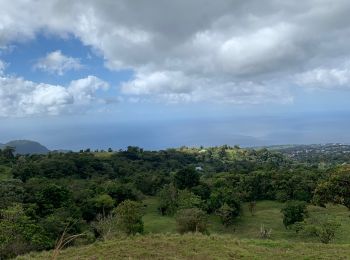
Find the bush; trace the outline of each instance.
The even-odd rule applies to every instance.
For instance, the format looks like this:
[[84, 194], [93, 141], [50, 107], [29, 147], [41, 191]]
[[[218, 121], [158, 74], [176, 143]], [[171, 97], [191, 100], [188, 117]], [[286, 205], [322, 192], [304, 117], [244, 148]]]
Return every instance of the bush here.
[[106, 216], [100, 214], [98, 215], [97, 216], [96, 221], [92, 222], [92, 226], [94, 229], [98, 234], [100, 238], [104, 240], [108, 240], [113, 238], [117, 235], [118, 231], [117, 226], [117, 219], [115, 215], [116, 214], [110, 214]]
[[300, 201], [288, 201], [284, 207], [281, 211], [283, 214], [283, 223], [286, 228], [293, 224], [297, 222], [302, 222], [307, 214], [306, 202]]
[[264, 227], [266, 226], [262, 225], [261, 225], [260, 229], [260, 233], [259, 235], [261, 239], [269, 239], [271, 237], [272, 229], [268, 229]]
[[187, 190], [181, 190], [178, 192], [178, 196], [177, 203], [178, 209], [195, 208], [203, 208], [204, 203], [199, 196], [198, 196], [191, 192]]
[[297, 233], [300, 233], [306, 236], [310, 237], [314, 237], [318, 238], [319, 241], [325, 244], [327, 244], [331, 242], [335, 237], [337, 229], [340, 227], [340, 223], [336, 222], [335, 220], [329, 219], [325, 218], [327, 219], [312, 219], [307, 221], [295, 223], [295, 229]]
[[226, 203], [224, 203], [224, 205], [220, 207], [217, 211], [217, 213], [220, 217], [222, 224], [226, 227], [227, 227], [233, 224], [234, 220], [238, 215], [239, 213], [236, 208], [231, 207]]
[[138, 233], [143, 233], [144, 227], [142, 219], [143, 214], [142, 209], [140, 204], [134, 201], [127, 200], [119, 204], [115, 211], [117, 219], [117, 228], [122, 232], [128, 235], [132, 235]]
[[171, 216], [175, 214], [178, 206], [177, 204], [178, 202], [178, 191], [174, 185], [170, 184], [169, 185], [165, 185], [163, 189], [159, 192], [158, 196], [159, 200], [159, 209], [161, 214], [164, 215], [169, 215]]
[[176, 217], [177, 227], [178, 232], [182, 234], [184, 233], [191, 232], [197, 232], [206, 233], [207, 231], [207, 216], [205, 212], [197, 208], [193, 208], [191, 209], [185, 209], [179, 210]]
[[241, 205], [240, 194], [235, 191], [235, 190], [225, 187], [221, 187], [219, 188], [215, 188], [212, 192], [208, 201], [208, 212], [215, 212], [222, 207], [225, 203], [234, 210], [235, 214], [234, 212], [235, 217], [239, 216], [241, 212]]
[[328, 222], [321, 223], [319, 227], [316, 228], [316, 236], [319, 238], [320, 242], [327, 244], [332, 241], [335, 237], [336, 231], [340, 226], [340, 224], [334, 221], [326, 221]]

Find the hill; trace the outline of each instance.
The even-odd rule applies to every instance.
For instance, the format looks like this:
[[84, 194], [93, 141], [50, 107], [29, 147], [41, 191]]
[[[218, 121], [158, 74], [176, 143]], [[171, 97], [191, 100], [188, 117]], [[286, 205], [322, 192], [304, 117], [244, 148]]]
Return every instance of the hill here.
[[28, 140], [14, 140], [4, 144], [0, 144], [0, 149], [5, 147], [8, 146], [13, 147], [16, 149], [16, 153], [21, 154], [46, 154], [50, 151], [46, 147], [37, 142]]
[[[270, 259], [346, 259], [350, 253], [350, 238], [349, 234], [350, 227], [348, 211], [344, 206], [329, 205], [325, 208], [309, 205], [309, 212], [311, 217], [319, 218], [324, 215], [331, 215], [339, 220], [343, 229], [338, 233], [333, 244], [319, 244], [316, 239], [309, 239], [297, 236], [294, 230], [285, 229], [282, 223], [282, 218], [280, 210], [284, 203], [265, 201], [258, 202], [255, 216], [251, 216], [248, 212], [248, 205], [244, 204], [244, 213], [232, 228], [224, 228], [214, 216], [210, 216], [209, 223], [209, 229], [210, 235], [192, 234], [176, 235], [176, 225], [174, 217], [160, 216], [157, 212], [157, 203], [155, 198], [149, 197], [144, 200], [142, 204], [147, 205], [144, 219], [146, 235], [125, 238], [121, 237], [110, 241], [98, 242], [88, 246], [72, 247], [62, 251], [58, 259]], [[262, 223], [273, 230], [271, 239], [267, 240], [258, 239], [258, 231]], [[36, 259], [50, 259], [51, 252], [32, 253], [18, 258], [23, 260]]]
[[[300, 243], [281, 241], [237, 239], [229, 235], [213, 235], [189, 234], [182, 235], [174, 234], [152, 234], [144, 236], [137, 236], [126, 238], [122, 238], [104, 242], [98, 242], [91, 245], [67, 249], [61, 252], [58, 259], [347, 259], [350, 254], [350, 249], [348, 245], [327, 245], [316, 243]], [[17, 259], [25, 260], [34, 259], [50, 259], [53, 252], [44, 252], [42, 253], [32, 253], [28, 255], [18, 257]]]

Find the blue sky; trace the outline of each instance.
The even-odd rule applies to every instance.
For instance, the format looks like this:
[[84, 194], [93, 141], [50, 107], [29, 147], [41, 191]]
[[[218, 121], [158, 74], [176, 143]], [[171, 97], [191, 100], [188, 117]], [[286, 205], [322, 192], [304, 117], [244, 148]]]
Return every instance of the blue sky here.
[[[17, 0], [0, 2], [0, 143], [15, 139], [28, 139], [37, 140], [52, 149], [111, 148], [117, 149], [132, 145], [153, 149], [183, 146], [209, 146], [225, 144], [247, 146], [300, 143], [349, 142], [350, 84], [349, 18], [346, 11], [350, 11], [350, 4], [346, 1], [322, 1], [316, 4], [310, 0], [298, 5], [293, 1], [278, 3], [274, 1], [218, 1], [214, 6], [209, 0], [205, 5], [198, 0], [170, 2], [165, 6], [154, 0], [148, 6], [141, 2], [119, 1], [75, 1], [73, 5], [62, 1], [37, 1], [30, 4]], [[192, 11], [195, 6], [199, 12]]]

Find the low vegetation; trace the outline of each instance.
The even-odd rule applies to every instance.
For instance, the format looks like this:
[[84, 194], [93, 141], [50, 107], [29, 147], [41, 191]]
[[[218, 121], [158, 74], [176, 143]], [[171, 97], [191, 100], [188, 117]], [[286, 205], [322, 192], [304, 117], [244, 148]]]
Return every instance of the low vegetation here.
[[[105, 242], [97, 242], [92, 245], [70, 248], [61, 252], [58, 259], [119, 259], [196, 259], [200, 260], [205, 259], [287, 259], [348, 259], [350, 250], [348, 245], [327, 245], [316, 243], [299, 243], [283, 241], [255, 240], [240, 240], [228, 235], [216, 235], [188, 234], [183, 235], [169, 234], [152, 234], [154, 235], [136, 236], [125, 238], [119, 238]], [[52, 256], [52, 252], [46, 252], [42, 253], [33, 253], [17, 258], [21, 260], [31, 260], [50, 259]]]

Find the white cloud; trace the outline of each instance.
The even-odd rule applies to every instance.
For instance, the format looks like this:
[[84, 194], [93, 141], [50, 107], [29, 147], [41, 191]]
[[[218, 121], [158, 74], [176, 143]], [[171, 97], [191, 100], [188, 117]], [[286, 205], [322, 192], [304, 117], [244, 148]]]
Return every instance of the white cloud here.
[[[283, 100], [290, 100], [289, 92], [286, 81], [290, 81], [291, 75], [301, 75], [306, 72], [300, 84], [309, 85], [307, 78], [314, 77], [307, 74], [322, 74], [323, 80], [341, 80], [342, 68], [334, 65], [333, 72], [318, 70], [325, 64], [336, 64], [336, 61], [350, 59], [348, 44], [350, 40], [350, 2], [346, 0], [304, 0], [297, 3], [293, 0], [280, 1], [240, 0], [236, 1], [222, 0], [184, 0], [172, 1], [154, 0], [150, 3], [146, 1], [79, 0], [75, 1], [59, 0], [48, 1], [44, 0], [31, 1], [15, 0], [10, 1], [0, 0], [0, 46], [6, 46], [12, 42], [30, 40], [39, 32], [50, 33], [65, 37], [76, 37], [103, 57], [108, 68], [116, 70], [123, 69], [133, 69], [136, 77], [122, 86], [124, 95], [129, 95], [135, 98], [177, 99], [186, 101], [223, 99], [227, 102], [239, 103], [250, 102], [255, 99], [260, 102], [273, 102]], [[64, 69], [52, 69], [57, 73], [64, 73]]]
[[235, 36], [224, 41], [218, 48], [218, 67], [221, 66], [224, 72], [239, 75], [265, 73], [275, 70], [277, 64], [283, 63], [286, 60], [291, 60], [298, 57], [295, 55], [298, 51], [293, 40], [294, 31], [290, 25], [283, 24], [278, 26], [262, 28], [248, 35]]
[[135, 79], [124, 83], [122, 86], [122, 93], [133, 96], [141, 96], [153, 99], [157, 101], [164, 100], [170, 103], [189, 102], [197, 102], [208, 101], [222, 103], [221, 102], [239, 104], [257, 104], [269, 102], [286, 103], [292, 102], [293, 100], [288, 90], [279, 87], [272, 83], [267, 85], [250, 82], [237, 83], [224, 81], [220, 82], [206, 78], [191, 78], [178, 71], [161, 71], [150, 73], [141, 73], [136, 75]]
[[4, 71], [6, 67], [6, 63], [1, 60], [0, 61], [0, 75], [3, 75]]
[[83, 109], [87, 109], [96, 101], [98, 101], [96, 91], [108, 88], [108, 84], [105, 82], [93, 76], [89, 76], [83, 79], [72, 81], [67, 87], [59, 85], [53, 85], [28, 81], [21, 78], [6, 76], [0, 76], [0, 117], [18, 117], [50, 115], [58, 115], [64, 113], [76, 112]]
[[98, 90], [106, 90], [109, 88], [109, 84], [106, 82], [94, 76], [88, 76], [88, 77], [81, 79], [72, 81], [69, 85], [67, 91], [74, 97], [75, 103], [76, 104], [81, 105], [85, 105], [89, 104], [96, 99], [95, 95]]
[[126, 94], [139, 95], [162, 94], [170, 92], [175, 93], [187, 93], [191, 91], [191, 87], [195, 87], [192, 80], [185, 76], [182, 72], [178, 71], [161, 71], [157, 72], [145, 73], [140, 73], [136, 75], [135, 79], [132, 80], [123, 84], [122, 85], [122, 91]]
[[50, 53], [49, 53], [44, 57], [39, 59], [37, 63], [35, 64], [34, 68], [38, 69], [54, 74], [62, 75], [66, 72], [70, 70], [78, 70], [82, 68], [83, 67], [81, 64], [79, 59], [63, 55], [61, 51], [57, 50]]
[[329, 89], [340, 88], [350, 88], [350, 68], [317, 68], [312, 70], [296, 75], [296, 81], [299, 85], [308, 87], [317, 88], [325, 88]]

